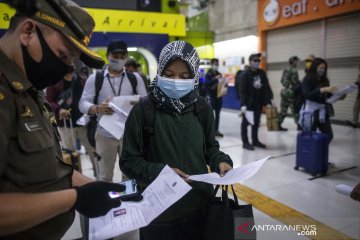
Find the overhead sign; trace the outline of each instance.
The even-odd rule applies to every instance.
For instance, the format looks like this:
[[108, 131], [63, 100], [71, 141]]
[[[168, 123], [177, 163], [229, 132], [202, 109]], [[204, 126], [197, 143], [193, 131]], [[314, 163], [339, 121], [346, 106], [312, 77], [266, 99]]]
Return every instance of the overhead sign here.
[[360, 10], [360, 0], [258, 0], [258, 26], [260, 31], [268, 30], [292, 25], [317, 20], [328, 17], [335, 16], [340, 14], [352, 12]]
[[[101, 9], [85, 8], [94, 19], [96, 24], [94, 31], [97, 32], [121, 32], [142, 33], [163, 34], [167, 34], [170, 36], [186, 36], [186, 29], [185, 16], [178, 14], [171, 14], [147, 12], [130, 11]], [[15, 10], [11, 8], [6, 4], [0, 2], [0, 29], [8, 29], [10, 18], [15, 14]]]

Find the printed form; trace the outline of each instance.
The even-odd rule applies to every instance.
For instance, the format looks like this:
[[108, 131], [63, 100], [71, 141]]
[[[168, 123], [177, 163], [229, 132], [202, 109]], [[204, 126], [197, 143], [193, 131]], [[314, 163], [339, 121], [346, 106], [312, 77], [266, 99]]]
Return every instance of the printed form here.
[[133, 106], [133, 102], [138, 102], [140, 98], [140, 95], [135, 95], [131, 96], [121, 96], [115, 97], [109, 102], [109, 106], [114, 112], [113, 114], [109, 115], [103, 115], [100, 120], [99, 123], [103, 128], [113, 135], [116, 139], [120, 140], [124, 132], [126, 120]]
[[106, 239], [114, 237], [133, 230], [138, 229], [147, 225], [163, 212], [187, 193], [192, 188], [188, 184], [175, 173], [169, 166], [165, 166], [156, 179], [147, 187], [143, 193], [143, 200], [140, 202], [122, 202], [121, 206], [113, 209], [106, 214], [105, 216], [97, 218], [93, 218], [89, 220], [89, 239], [93, 240], [102, 239]]
[[206, 182], [207, 183], [219, 185], [229, 185], [242, 182], [256, 174], [267, 160], [271, 157], [269, 156], [265, 158], [264, 158], [237, 168], [233, 169], [229, 171], [222, 177], [217, 173], [214, 172], [206, 174], [193, 175], [189, 176], [189, 179], [196, 181]]

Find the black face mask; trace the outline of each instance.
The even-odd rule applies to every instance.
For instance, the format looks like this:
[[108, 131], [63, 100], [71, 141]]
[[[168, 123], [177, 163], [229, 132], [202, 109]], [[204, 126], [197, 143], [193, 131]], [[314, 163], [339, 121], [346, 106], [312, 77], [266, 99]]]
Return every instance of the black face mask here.
[[41, 32], [37, 26], [36, 29], [42, 50], [42, 58], [40, 62], [36, 62], [30, 55], [26, 47], [22, 45], [23, 60], [27, 77], [34, 87], [41, 90], [47, 87], [55, 84], [62, 79], [72, 66], [66, 64], [57, 57], [52, 51], [47, 44]]

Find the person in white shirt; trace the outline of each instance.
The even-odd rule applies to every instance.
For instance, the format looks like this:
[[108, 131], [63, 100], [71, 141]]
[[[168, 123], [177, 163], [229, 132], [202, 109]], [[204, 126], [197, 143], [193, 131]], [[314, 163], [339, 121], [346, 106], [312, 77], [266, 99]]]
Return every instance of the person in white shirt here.
[[[135, 95], [146, 96], [146, 91], [145, 86], [143, 81], [140, 77], [135, 75], [136, 84], [132, 84], [129, 77], [131, 73], [127, 73], [124, 66], [128, 57], [127, 45], [124, 41], [115, 40], [108, 45], [107, 50], [107, 56], [109, 63], [108, 67], [103, 72], [103, 83], [98, 96], [98, 104], [94, 104], [94, 98], [96, 94], [95, 85], [96, 73], [91, 75], [86, 82], [82, 96], [79, 105], [80, 111], [85, 114], [93, 115], [97, 115], [98, 121], [102, 115], [109, 115], [113, 114], [113, 110], [109, 106], [109, 102], [113, 97], [120, 96]], [[107, 181], [111, 182], [113, 178], [113, 173], [117, 156], [120, 156], [122, 148], [122, 139], [118, 140], [109, 132], [99, 125], [98, 126], [95, 136], [96, 148], [96, 153], [100, 156], [99, 167], [99, 179], [103, 181]]]

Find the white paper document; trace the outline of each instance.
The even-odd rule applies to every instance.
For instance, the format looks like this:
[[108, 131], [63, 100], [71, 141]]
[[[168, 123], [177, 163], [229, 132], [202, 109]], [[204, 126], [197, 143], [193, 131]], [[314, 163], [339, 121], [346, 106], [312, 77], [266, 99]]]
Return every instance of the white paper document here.
[[90, 116], [86, 114], [84, 114], [75, 122], [79, 125], [82, 126], [86, 126], [90, 120]]
[[101, 126], [107, 131], [113, 135], [116, 139], [120, 140], [123, 135], [125, 126], [126, 119], [130, 112], [133, 106], [132, 102], [136, 102], [139, 101], [140, 96], [139, 95], [136, 95], [132, 96], [122, 96], [114, 97], [109, 103], [109, 107], [113, 109], [114, 113], [111, 115], [104, 115], [100, 118], [99, 125]]
[[335, 102], [345, 95], [350, 93], [357, 89], [358, 88], [356, 84], [349, 84], [351, 85], [347, 85], [346, 87], [332, 95], [328, 100], [327, 98], [327, 103], [333, 103]]
[[107, 131], [113, 135], [116, 139], [120, 140], [123, 135], [125, 126], [125, 123], [127, 118], [128, 117], [123, 114], [114, 112], [112, 115], [104, 115], [100, 118], [99, 125], [101, 126]]
[[155, 180], [147, 187], [143, 193], [143, 200], [140, 202], [123, 202], [119, 208], [115, 208], [108, 212], [105, 216], [97, 218], [93, 218], [89, 220], [89, 239], [93, 240], [104, 239], [108, 239], [139, 228], [146, 226], [163, 212], [187, 193], [192, 188], [182, 179], [168, 166], [166, 166]]
[[229, 171], [222, 177], [217, 173], [212, 172], [207, 174], [193, 175], [189, 176], [189, 179], [196, 181], [206, 182], [207, 183], [219, 185], [229, 185], [241, 182], [247, 179], [248, 179], [257, 173], [258, 171], [263, 165], [270, 157], [269, 155], [268, 157], [264, 158], [237, 168], [233, 169]]
[[343, 184], [338, 185], [336, 186], [336, 190], [337, 192], [347, 196], [351, 196], [350, 195], [354, 188], [355, 187]]
[[138, 102], [140, 98], [140, 95], [132, 95], [130, 96], [121, 96], [115, 97], [110, 101], [109, 106], [111, 108], [117, 113], [122, 113], [127, 116], [130, 112], [133, 106], [133, 102]]
[[248, 122], [252, 125], [254, 125], [254, 113], [253, 111], [249, 111], [247, 110], [245, 114], [245, 116]]

